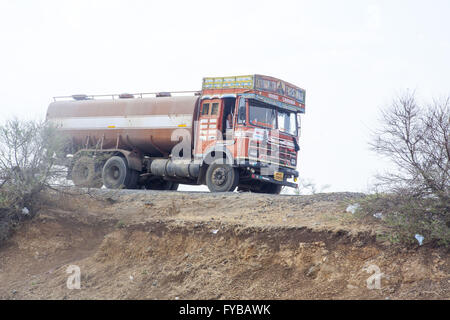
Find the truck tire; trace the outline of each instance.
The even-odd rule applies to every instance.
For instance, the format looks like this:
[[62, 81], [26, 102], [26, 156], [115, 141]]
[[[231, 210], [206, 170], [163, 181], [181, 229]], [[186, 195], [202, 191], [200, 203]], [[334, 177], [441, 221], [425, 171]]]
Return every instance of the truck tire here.
[[107, 160], [103, 168], [102, 173], [103, 182], [105, 186], [109, 189], [136, 189], [139, 177], [139, 172], [136, 171], [129, 168], [126, 159], [122, 157], [118, 156], [113, 156]]
[[271, 194], [280, 194], [281, 191], [283, 186], [278, 184], [275, 184], [269, 183], [263, 186], [261, 191], [264, 193]]
[[178, 188], [179, 184], [171, 181], [167, 181], [162, 179], [158, 180], [154, 180], [146, 184], [145, 185], [145, 189], [150, 190], [171, 190], [176, 191]]
[[236, 168], [233, 168], [231, 165], [222, 163], [223, 161], [219, 159], [210, 164], [206, 172], [206, 183], [208, 187], [211, 192], [230, 192], [234, 191], [238, 184], [239, 180], [239, 174]]
[[173, 181], [171, 187], [170, 185], [170, 190], [173, 191], [174, 191], [178, 190], [179, 184], [174, 182]]
[[101, 188], [103, 184], [101, 177], [101, 171], [98, 164], [96, 163], [95, 159], [87, 156], [82, 156], [76, 160], [71, 172], [72, 182], [78, 187], [97, 188]]
[[251, 191], [249, 186], [247, 185], [238, 185], [238, 187], [237, 191], [240, 192], [249, 192]]
[[281, 185], [269, 183], [260, 183], [256, 182], [252, 185], [239, 186], [238, 191], [243, 192], [263, 193], [270, 194], [280, 194], [281, 191], [283, 186]]

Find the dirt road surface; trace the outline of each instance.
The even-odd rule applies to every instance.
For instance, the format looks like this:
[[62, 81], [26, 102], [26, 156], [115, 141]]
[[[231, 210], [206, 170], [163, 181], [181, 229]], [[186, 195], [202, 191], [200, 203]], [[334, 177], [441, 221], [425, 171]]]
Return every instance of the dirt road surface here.
[[[450, 269], [448, 250], [421, 246], [404, 247], [381, 242], [375, 235], [382, 230], [375, 218], [363, 222], [345, 210], [349, 204], [356, 203], [362, 195], [351, 193], [335, 193], [306, 196], [279, 196], [248, 193], [214, 194], [208, 193], [95, 190], [91, 195], [70, 196], [47, 193], [42, 200], [45, 204], [36, 217], [19, 228], [7, 243], [0, 247], [0, 298], [5, 299], [405, 299], [450, 299]], [[68, 265], [77, 265], [81, 272], [81, 285], [79, 289], [67, 289]]]

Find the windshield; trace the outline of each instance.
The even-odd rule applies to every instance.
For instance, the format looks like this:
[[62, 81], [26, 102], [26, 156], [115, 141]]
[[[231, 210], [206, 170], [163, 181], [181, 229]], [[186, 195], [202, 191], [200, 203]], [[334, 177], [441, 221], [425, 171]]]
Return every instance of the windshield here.
[[254, 125], [261, 126], [274, 129], [276, 126], [276, 111], [269, 105], [250, 100], [249, 107], [250, 105], [249, 112], [250, 123]]
[[286, 111], [282, 110], [278, 110], [278, 129], [281, 131], [288, 133], [292, 135], [297, 135], [296, 116], [297, 115], [293, 112]]
[[297, 134], [297, 130], [296, 113], [285, 110], [277, 110], [271, 105], [256, 101], [252, 100], [249, 100], [249, 118], [251, 124], [254, 125], [274, 129], [278, 128], [280, 131], [296, 136]]

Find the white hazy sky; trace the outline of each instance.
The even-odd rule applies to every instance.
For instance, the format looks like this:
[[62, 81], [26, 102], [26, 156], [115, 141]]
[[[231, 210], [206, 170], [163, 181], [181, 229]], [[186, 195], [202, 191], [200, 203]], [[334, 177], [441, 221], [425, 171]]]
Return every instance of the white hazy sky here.
[[319, 185], [329, 184], [332, 191], [365, 191], [372, 175], [386, 166], [368, 150], [367, 143], [371, 129], [375, 126], [379, 108], [389, 102], [394, 95], [408, 88], [416, 90], [423, 100], [450, 95], [450, 1], [417, 1], [407, 0], [385, 1], [261, 1], [118, 1], [114, 0], [96, 1], [50, 1], [0, 0], [0, 121], [10, 117], [43, 118], [52, 96], [79, 93], [92, 94], [200, 89], [202, 77], [260, 73], [283, 79], [306, 89], [306, 113], [303, 118], [299, 166], [300, 176], [312, 179]]

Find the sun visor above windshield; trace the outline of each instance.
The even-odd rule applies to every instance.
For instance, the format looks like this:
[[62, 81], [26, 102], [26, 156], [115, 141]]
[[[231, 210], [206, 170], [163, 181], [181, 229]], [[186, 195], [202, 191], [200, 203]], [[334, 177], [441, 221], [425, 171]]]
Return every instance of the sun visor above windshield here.
[[244, 76], [218, 77], [209, 77], [203, 79], [202, 92], [204, 96], [212, 96], [216, 95], [221, 96], [225, 94], [254, 94], [255, 98], [267, 103], [274, 104], [282, 108], [292, 111], [303, 113], [305, 112], [305, 90], [282, 80], [268, 76], [258, 75], [248, 75]]
[[293, 112], [305, 113], [305, 109], [303, 108], [299, 108], [289, 104], [276, 100], [266, 97], [262, 95], [251, 93], [244, 94], [246, 93], [239, 95], [248, 99], [253, 99], [272, 105], [274, 105], [282, 109], [284, 109]]

